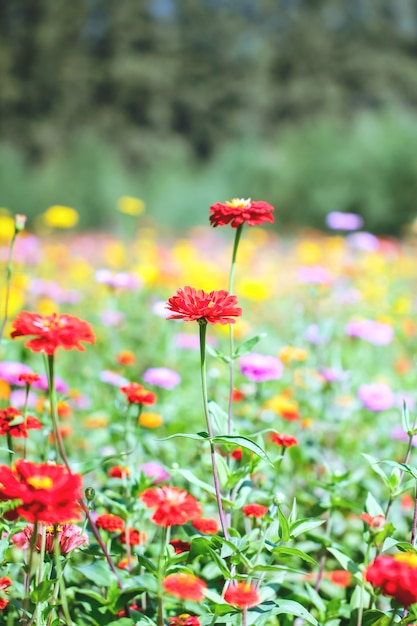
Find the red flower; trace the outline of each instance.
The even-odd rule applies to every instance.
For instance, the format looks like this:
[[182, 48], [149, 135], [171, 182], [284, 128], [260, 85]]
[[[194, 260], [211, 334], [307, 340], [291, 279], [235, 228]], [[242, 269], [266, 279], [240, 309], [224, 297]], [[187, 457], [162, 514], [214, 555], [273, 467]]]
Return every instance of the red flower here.
[[29, 522], [42, 522], [48, 524], [57, 524], [64, 523], [80, 518], [78, 501], [82, 498], [82, 476], [70, 473], [64, 465], [56, 465], [48, 463], [38, 464], [23, 460], [19, 460], [11, 470], [8, 466], [0, 466], [1, 481], [0, 486], [0, 501], [15, 500], [20, 500], [21, 504], [16, 507], [15, 512]]
[[224, 203], [216, 203], [210, 207], [210, 222], [213, 227], [228, 225], [230, 223], [233, 228], [238, 228], [241, 224], [246, 223], [250, 226], [259, 226], [266, 222], [274, 223], [274, 219], [273, 215], [274, 207], [263, 201], [251, 201], [251, 199], [243, 199], [235, 198], [231, 201], [227, 201]]
[[[133, 528], [129, 528], [129, 546], [142, 545], [145, 543], [147, 536], [145, 532], [141, 532]], [[119, 537], [120, 542], [125, 545], [126, 543], [126, 533], [124, 530]]]
[[25, 346], [36, 352], [44, 352], [51, 356], [59, 346], [67, 350], [76, 349], [82, 351], [86, 350], [79, 342], [94, 343], [95, 337], [91, 328], [88, 323], [76, 317], [67, 314], [61, 315], [54, 313], [48, 316], [43, 316], [37, 313], [22, 311], [13, 322], [11, 326], [15, 329], [11, 334], [12, 338], [30, 335], [34, 335], [36, 337], [26, 342]]
[[191, 543], [190, 542], [186, 542], [178, 539], [174, 539], [169, 542], [174, 548], [175, 554], [178, 554], [189, 551], [191, 547]]
[[192, 524], [200, 533], [205, 534], [217, 534], [219, 529], [218, 523], [215, 519], [209, 518], [205, 518], [201, 517], [203, 518], [198, 518], [193, 521]]
[[125, 477], [129, 477], [130, 472], [128, 467], [120, 466], [113, 466], [113, 467], [109, 469], [108, 474], [109, 477], [115, 478], [119, 478], [121, 479]]
[[41, 376], [35, 373], [23, 373], [19, 375], [18, 380], [25, 383], [30, 386], [31, 385], [36, 382], [42, 381], [41, 380]]
[[239, 461], [242, 459], [243, 455], [243, 451], [241, 447], [239, 447], [234, 450], [233, 450], [231, 454], [231, 458], [236, 459], [234, 460]]
[[200, 626], [200, 621], [198, 616], [192, 616], [188, 614], [183, 614], [173, 617], [169, 617], [168, 620], [170, 626], [178, 625], [179, 626]]
[[333, 572], [328, 572], [326, 576], [334, 585], [345, 588], [350, 586], [352, 580], [352, 576], [351, 572], [344, 570], [334, 570]]
[[0, 610], [3, 610], [7, 605], [9, 601], [5, 594], [8, 590], [8, 586], [9, 588], [12, 584], [12, 580], [7, 576], [5, 576], [0, 578]]
[[27, 431], [31, 429], [42, 429], [42, 424], [38, 419], [32, 416], [26, 416], [26, 420], [20, 411], [12, 407], [7, 407], [3, 410], [0, 410], [0, 435], [9, 435], [12, 437], [19, 437], [28, 438], [28, 434]]
[[197, 321], [204, 320], [211, 324], [235, 324], [233, 317], [238, 317], [242, 315], [242, 309], [237, 306], [237, 298], [226, 291], [222, 290], [218, 291], [212, 291], [209, 293], [187, 286], [177, 290], [176, 295], [169, 299], [166, 308], [174, 313], [166, 318], [169, 319], [181, 319], [185, 321]]
[[376, 531], [379, 531], [383, 529], [387, 522], [387, 521], [383, 515], [379, 515], [373, 516], [367, 513], [362, 513], [359, 518], [371, 527], [370, 528]]
[[255, 518], [261, 518], [265, 516], [268, 511], [268, 507], [263, 505], [254, 503], [255, 504], [249, 504], [245, 505], [242, 509], [243, 513], [247, 516], [251, 516]]
[[176, 573], [169, 575], [164, 579], [163, 584], [164, 590], [169, 594], [181, 599], [186, 600], [199, 601], [203, 599], [205, 594], [205, 590], [207, 587], [206, 583], [199, 578], [191, 574], [182, 572], [180, 573]]
[[127, 401], [131, 404], [140, 404], [149, 406], [155, 404], [157, 399], [156, 395], [152, 392], [147, 390], [141, 385], [135, 382], [132, 382], [127, 385], [120, 388], [121, 392], [126, 395]]
[[109, 532], [124, 531], [124, 520], [120, 517], [116, 515], [112, 514], [103, 514], [98, 516], [96, 520], [96, 526], [105, 530]]
[[[82, 530], [79, 526], [72, 524], [64, 524], [56, 526], [57, 530], [56, 533], [58, 540], [61, 554], [64, 555], [80, 546], [88, 543], [88, 535], [82, 532]], [[22, 531], [12, 536], [12, 541], [15, 546], [21, 549], [29, 549], [34, 541], [33, 533], [35, 528], [33, 524], [28, 524]], [[45, 551], [50, 554], [54, 554], [54, 544], [55, 532], [53, 526], [47, 526], [46, 529]], [[41, 551], [43, 531], [43, 526], [38, 526], [35, 544], [34, 547], [37, 552]]]
[[260, 603], [260, 598], [257, 589], [250, 583], [243, 581], [231, 582], [224, 595], [224, 600], [228, 603], [239, 608], [245, 609], [253, 607]]
[[272, 441], [276, 444], [283, 447], [292, 447], [298, 445], [298, 440], [293, 436], [284, 434], [272, 433], [271, 433], [270, 437], [271, 441]]
[[181, 490], [175, 487], [164, 486], [162, 487], [150, 488], [141, 493], [139, 497], [147, 507], [156, 509], [151, 519], [156, 525], [167, 527], [173, 525], [182, 525], [202, 514], [201, 504], [191, 495], [185, 490]]
[[116, 358], [117, 362], [121, 365], [122, 365], [126, 366], [135, 364], [136, 360], [134, 353], [128, 350], [126, 350], [119, 353]]
[[379, 556], [375, 560], [366, 570], [366, 580], [371, 583], [374, 587], [379, 587], [383, 595], [391, 596], [406, 607], [417, 602], [417, 555], [405, 552], [406, 553], [399, 553], [393, 556]]

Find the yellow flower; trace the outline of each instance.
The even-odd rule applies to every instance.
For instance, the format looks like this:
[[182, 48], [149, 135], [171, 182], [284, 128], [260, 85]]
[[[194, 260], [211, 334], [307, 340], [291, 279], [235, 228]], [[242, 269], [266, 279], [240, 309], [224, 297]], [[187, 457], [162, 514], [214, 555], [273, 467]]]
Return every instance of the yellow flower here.
[[143, 200], [130, 196], [123, 196], [118, 199], [117, 207], [120, 212], [128, 215], [135, 216], [141, 215], [145, 210], [145, 204]]
[[5, 381], [1, 379], [0, 380], [0, 400], [3, 400], [8, 401], [10, 397], [11, 391], [9, 384]]
[[304, 361], [307, 359], [308, 353], [306, 349], [299, 348], [292, 346], [283, 346], [279, 351], [278, 355], [281, 360], [285, 363], [289, 363], [291, 361]]
[[156, 428], [162, 425], [163, 421], [162, 417], [158, 413], [148, 412], [143, 412], [139, 418], [139, 424], [144, 427], [149, 428]]
[[107, 427], [109, 420], [107, 416], [103, 414], [93, 414], [86, 418], [83, 423], [85, 428], [92, 430], [96, 430], [97, 429]]
[[49, 226], [53, 228], [63, 228], [61, 229], [71, 228], [77, 224], [79, 219], [79, 215], [77, 211], [70, 207], [62, 206], [58, 205], [54, 205], [47, 210], [43, 215], [43, 219], [45, 223]]
[[11, 239], [15, 232], [15, 223], [14, 219], [6, 215], [0, 215], [0, 239], [5, 241]]
[[262, 301], [267, 299], [271, 297], [271, 292], [269, 284], [260, 280], [246, 278], [239, 281], [237, 288], [238, 293], [242, 294], [242, 296], [250, 300], [257, 301]]

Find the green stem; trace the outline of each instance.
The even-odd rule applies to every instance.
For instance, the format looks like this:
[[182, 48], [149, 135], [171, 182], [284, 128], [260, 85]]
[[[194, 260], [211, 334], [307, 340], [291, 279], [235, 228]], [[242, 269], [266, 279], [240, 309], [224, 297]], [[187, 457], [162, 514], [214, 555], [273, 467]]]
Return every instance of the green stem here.
[[[38, 529], [39, 523], [36, 521], [33, 526], [32, 536], [30, 542], [28, 560], [27, 565], [27, 569], [25, 573], [24, 580], [24, 593], [23, 604], [22, 608], [25, 616], [27, 616], [28, 612], [30, 597], [29, 593], [30, 589], [30, 585], [31, 573], [33, 561], [33, 556], [35, 551], [35, 547], [37, 542]], [[30, 621], [26, 618], [23, 624], [27, 625]]]
[[[229, 392], [228, 411], [227, 434], [231, 435], [232, 431], [233, 409], [234, 370], [234, 361], [233, 357], [234, 353], [234, 324], [229, 324], [229, 354], [230, 358], [229, 369]], [[233, 294], [234, 284], [234, 278], [236, 263], [237, 252], [241, 235], [243, 228], [243, 224], [241, 224], [236, 231], [229, 277], [229, 284], [228, 288], [229, 294]]]
[[228, 540], [229, 538], [225, 516], [222, 504], [220, 483], [217, 469], [214, 445], [212, 441], [213, 435], [213, 431], [208, 406], [207, 380], [206, 369], [206, 351], [205, 353], [207, 322], [203, 319], [199, 320], [200, 336], [201, 377], [202, 385], [203, 404], [208, 433], [210, 438], [210, 449], [213, 475], [215, 491], [221, 525], [225, 539]]
[[[44, 524], [40, 527], [42, 528], [40, 556], [37, 575], [37, 587], [42, 583], [45, 552], [46, 540], [46, 527]], [[36, 605], [36, 626], [42, 626], [42, 615], [41, 613], [42, 603], [38, 601]]]
[[[25, 394], [25, 401], [22, 413], [23, 416], [25, 421], [23, 422], [26, 428], [27, 416], [28, 401], [29, 397], [30, 385], [31, 384], [27, 383], [25, 385], [26, 396]], [[26, 459], [27, 453], [27, 439], [25, 439], [24, 442], [24, 449], [23, 458]]]
[[67, 626], [73, 626], [73, 624], [69, 611], [66, 595], [65, 582], [63, 577], [63, 573], [61, 563], [61, 557], [59, 541], [57, 527], [55, 527], [54, 532], [54, 552], [55, 564], [59, 586], [60, 597], [62, 608], [65, 618]]
[[162, 527], [161, 549], [158, 558], [157, 570], [158, 572], [158, 601], [157, 626], [164, 626], [164, 605], [163, 600], [164, 598], [163, 581], [165, 569], [165, 550], [167, 545], [168, 535], [168, 527]]
[[5, 299], [4, 314], [2, 324], [0, 330], [0, 342], [2, 338], [4, 333], [4, 330], [8, 320], [8, 313], [10, 296], [11, 286], [11, 281], [13, 266], [13, 252], [16, 239], [18, 232], [16, 229], [11, 241], [9, 252], [8, 264], [6, 268], [6, 292]]

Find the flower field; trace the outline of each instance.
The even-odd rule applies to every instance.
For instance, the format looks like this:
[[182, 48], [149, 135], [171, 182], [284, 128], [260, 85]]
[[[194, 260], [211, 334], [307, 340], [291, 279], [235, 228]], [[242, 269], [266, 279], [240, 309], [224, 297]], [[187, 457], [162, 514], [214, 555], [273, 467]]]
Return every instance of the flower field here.
[[142, 220], [142, 201], [126, 198], [122, 204], [124, 235], [72, 232], [78, 214], [59, 206], [33, 228], [26, 229], [24, 216], [0, 216], [1, 309], [0, 380], [0, 624], [32, 626], [227, 625], [288, 626], [384, 626], [417, 622], [416, 468], [413, 464], [417, 442], [415, 353], [417, 347], [416, 242], [378, 238], [364, 230], [359, 215], [332, 213], [327, 218], [327, 233], [309, 230], [287, 239], [271, 228], [275, 211], [267, 202], [238, 199], [210, 206], [206, 223], [179, 237], [160, 232]]

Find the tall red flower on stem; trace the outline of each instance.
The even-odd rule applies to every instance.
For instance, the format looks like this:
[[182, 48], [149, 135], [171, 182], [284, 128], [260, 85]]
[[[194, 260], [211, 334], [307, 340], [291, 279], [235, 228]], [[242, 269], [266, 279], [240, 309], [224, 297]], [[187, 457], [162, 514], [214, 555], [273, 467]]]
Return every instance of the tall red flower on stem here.
[[40, 522], [48, 524], [59, 524], [69, 522], [80, 518], [78, 501], [82, 498], [82, 477], [77, 474], [72, 474], [65, 466], [46, 463], [38, 464], [23, 460], [18, 460], [12, 469], [4, 465], [0, 467], [0, 501], [19, 500], [20, 502], [13, 512], [30, 522]]
[[126, 385], [121, 387], [120, 386], [120, 391], [125, 395], [128, 403], [131, 404], [139, 404], [143, 405], [150, 406], [156, 403], [157, 399], [156, 395], [152, 392], [147, 390], [141, 385], [135, 382], [131, 382]]
[[148, 508], [156, 508], [151, 520], [157, 525], [166, 527], [174, 525], [182, 525], [197, 518], [202, 512], [202, 508], [198, 500], [191, 495], [185, 490], [181, 490], [175, 487], [163, 486], [164, 487], [151, 488], [147, 489], [139, 495], [140, 498]]
[[232, 318], [242, 316], [242, 309], [237, 306], [237, 298], [224, 290], [207, 292], [187, 286], [177, 290], [176, 295], [169, 299], [166, 308], [174, 313], [166, 318], [169, 319], [181, 319], [184, 321], [204, 321], [213, 324], [234, 324], [236, 320]]
[[8, 435], [12, 437], [17, 437], [28, 438], [28, 430], [33, 429], [42, 429], [42, 424], [36, 417], [30, 416], [26, 416], [26, 420], [21, 412], [13, 407], [6, 407], [4, 410], [0, 410], [0, 435]]
[[245, 223], [251, 226], [259, 226], [266, 222], [273, 223], [274, 219], [273, 215], [274, 207], [266, 202], [262, 201], [252, 201], [251, 199], [235, 198], [231, 201], [227, 201], [224, 203], [216, 203], [210, 207], [210, 224], [215, 227], [231, 224], [232, 228], [236, 228]]
[[74, 316], [65, 314], [61, 315], [54, 313], [45, 317], [38, 313], [23, 311], [16, 318], [12, 323], [13, 332], [11, 334], [12, 338], [34, 335], [34, 338], [26, 342], [25, 346], [36, 352], [43, 352], [52, 356], [57, 348], [61, 347], [67, 350], [77, 349], [83, 352], [85, 349], [81, 342], [90, 343], [94, 343], [95, 337], [90, 325], [86, 322]]

